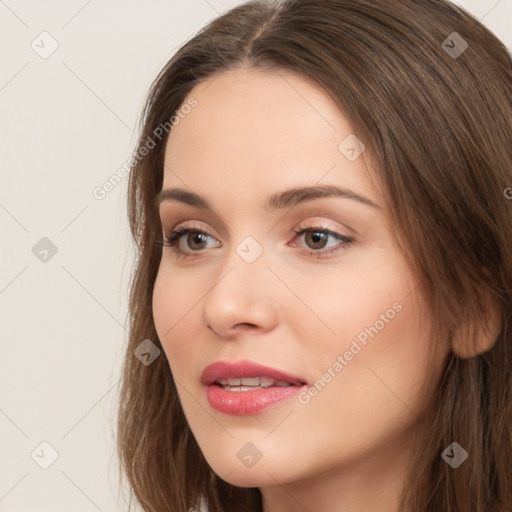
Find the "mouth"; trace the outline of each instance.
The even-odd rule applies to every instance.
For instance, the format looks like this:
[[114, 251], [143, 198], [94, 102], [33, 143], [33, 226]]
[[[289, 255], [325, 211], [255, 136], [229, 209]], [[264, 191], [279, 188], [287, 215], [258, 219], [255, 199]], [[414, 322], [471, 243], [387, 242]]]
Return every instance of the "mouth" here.
[[304, 379], [289, 374], [283, 371], [265, 366], [246, 360], [236, 362], [218, 361], [206, 367], [201, 376], [201, 383], [204, 385], [207, 399], [211, 407], [223, 413], [238, 415], [256, 414], [271, 407], [276, 406], [298, 394], [307, 384]]
[[281, 370], [269, 367], [247, 360], [241, 360], [236, 362], [222, 361], [217, 361], [207, 366], [203, 371], [200, 379], [202, 384], [206, 386], [214, 385], [235, 387], [240, 388], [251, 387], [265, 388], [274, 386], [279, 387], [294, 386], [292, 385], [300, 386], [306, 384], [305, 380], [301, 378], [287, 373]]
[[253, 377], [251, 378], [220, 378], [215, 380], [213, 384], [218, 386], [225, 390], [232, 391], [238, 391], [243, 392], [272, 387], [280, 387], [299, 386], [302, 384], [278, 380], [268, 377]]

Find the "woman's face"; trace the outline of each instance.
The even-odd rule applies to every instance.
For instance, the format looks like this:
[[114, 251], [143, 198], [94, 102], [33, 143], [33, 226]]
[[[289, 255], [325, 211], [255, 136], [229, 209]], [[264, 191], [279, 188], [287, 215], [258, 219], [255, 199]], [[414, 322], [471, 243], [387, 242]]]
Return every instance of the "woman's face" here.
[[[428, 363], [429, 329], [416, 279], [395, 244], [382, 194], [369, 181], [369, 157], [353, 137], [353, 130], [329, 96], [320, 87], [296, 75], [243, 69], [227, 71], [197, 86], [190, 94], [198, 103], [174, 127], [168, 139], [160, 211], [164, 235], [181, 226], [205, 233], [184, 235], [164, 248], [153, 295], [155, 325], [174, 377], [187, 421], [209, 464], [218, 475], [234, 485], [269, 488], [278, 484], [309, 483], [331, 476], [349, 475], [354, 482], [363, 475], [404, 472], [411, 440], [430, 394], [424, 380], [436, 379], [448, 347], [435, 349], [434, 370]], [[200, 197], [211, 209], [195, 205], [183, 195], [164, 192], [177, 188]], [[214, 378], [253, 378], [231, 388], [210, 383]], [[313, 189], [331, 186], [346, 192], [323, 197]], [[219, 366], [204, 374], [205, 368], [218, 361], [235, 364], [231, 373]], [[238, 365], [242, 361], [266, 366], [267, 370]], [[289, 377], [276, 374], [267, 368], [286, 373]], [[276, 386], [276, 379], [292, 385]], [[270, 387], [254, 389], [257, 383]], [[284, 192], [304, 188], [311, 191]]]

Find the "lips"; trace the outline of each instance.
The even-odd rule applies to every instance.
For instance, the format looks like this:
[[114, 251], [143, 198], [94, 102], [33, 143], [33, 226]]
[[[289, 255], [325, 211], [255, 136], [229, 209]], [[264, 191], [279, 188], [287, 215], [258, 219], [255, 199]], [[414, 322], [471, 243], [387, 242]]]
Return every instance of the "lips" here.
[[204, 386], [206, 397], [211, 407], [222, 413], [233, 415], [250, 415], [259, 413], [290, 400], [302, 391], [306, 385], [304, 379], [273, 368], [268, 367], [245, 360], [234, 363], [219, 361], [207, 366], [202, 373], [201, 382]]
[[305, 384], [305, 380], [299, 377], [291, 375], [280, 370], [258, 364], [247, 360], [236, 362], [219, 361], [209, 365], [203, 371], [200, 379], [202, 384], [208, 386], [215, 384], [222, 386], [260, 386], [264, 388], [274, 386], [280, 387], [293, 386], [301, 386]]

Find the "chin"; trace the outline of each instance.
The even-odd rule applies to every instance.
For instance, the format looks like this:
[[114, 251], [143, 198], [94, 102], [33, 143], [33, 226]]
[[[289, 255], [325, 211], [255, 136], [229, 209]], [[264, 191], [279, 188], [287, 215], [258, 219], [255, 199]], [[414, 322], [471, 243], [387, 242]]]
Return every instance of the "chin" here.
[[244, 461], [244, 455], [252, 449], [246, 447], [246, 451], [241, 453], [241, 449], [237, 446], [236, 450], [232, 452], [228, 451], [222, 453], [210, 454], [207, 458], [207, 463], [218, 476], [223, 480], [235, 486], [242, 487], [255, 487], [272, 486], [276, 485], [276, 480], [280, 483], [286, 483], [298, 478], [297, 467], [292, 472], [289, 466], [284, 462], [288, 457], [278, 455], [274, 453], [272, 458], [266, 458], [263, 456], [251, 465], [250, 461]]
[[[261, 487], [275, 485], [275, 480], [265, 470], [262, 466], [258, 468], [235, 468], [220, 464], [218, 467], [212, 466], [213, 471], [223, 480], [232, 485], [239, 487], [249, 488], [254, 487]], [[276, 479], [281, 482], [280, 478]]]

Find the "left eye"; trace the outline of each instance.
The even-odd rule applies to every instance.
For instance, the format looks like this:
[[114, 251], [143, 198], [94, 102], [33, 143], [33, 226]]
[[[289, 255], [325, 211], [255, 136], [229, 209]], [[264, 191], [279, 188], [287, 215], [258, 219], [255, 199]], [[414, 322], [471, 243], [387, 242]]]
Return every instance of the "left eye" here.
[[[332, 238], [344, 244], [348, 244], [352, 242], [352, 238], [340, 234], [327, 229], [317, 228], [303, 228], [293, 232], [297, 233], [297, 238], [303, 235], [307, 235], [304, 238], [310, 249], [322, 249], [326, 247], [328, 238]], [[309, 246], [310, 242], [313, 246]]]
[[[305, 234], [304, 239], [308, 248], [313, 250], [309, 254], [319, 253], [319, 255], [333, 252], [339, 249], [348, 247], [352, 243], [353, 238], [348, 236], [342, 235], [328, 229], [318, 228], [301, 228], [295, 232], [298, 238]], [[338, 241], [338, 244], [327, 245], [329, 237], [330, 238]], [[318, 249], [324, 249], [327, 247], [335, 247], [327, 251], [321, 251]]]

